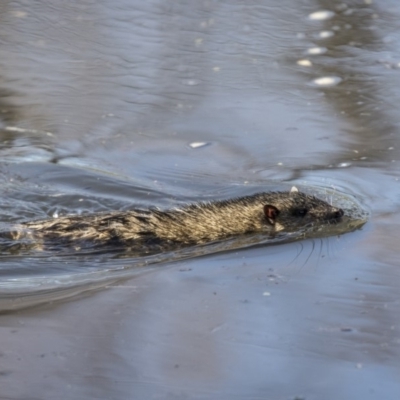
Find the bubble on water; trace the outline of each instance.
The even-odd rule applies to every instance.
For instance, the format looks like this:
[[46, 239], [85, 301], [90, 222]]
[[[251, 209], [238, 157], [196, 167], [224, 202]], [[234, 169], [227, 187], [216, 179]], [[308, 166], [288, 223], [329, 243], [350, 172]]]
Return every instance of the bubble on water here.
[[335, 86], [341, 82], [343, 80], [339, 77], [333, 76], [325, 76], [327, 77], [323, 77], [317, 78], [312, 81], [315, 85], [323, 87], [331, 87]]
[[312, 62], [310, 60], [306, 59], [301, 59], [297, 61], [297, 65], [306, 67], [310, 67], [312, 66]]
[[330, 37], [334, 36], [334, 32], [332, 31], [328, 31], [328, 30], [326, 31], [322, 31], [318, 33], [318, 37], [322, 39], [330, 38]]
[[306, 50], [306, 53], [310, 55], [318, 55], [323, 54], [327, 52], [327, 48], [325, 47], [313, 47]]
[[318, 20], [320, 21], [327, 20], [333, 17], [336, 14], [332, 11], [326, 10], [322, 10], [314, 12], [308, 15], [309, 19], [314, 20]]
[[190, 147], [194, 149], [201, 148], [206, 146], [210, 144], [210, 142], [193, 142], [189, 144], [189, 148]]
[[340, 163], [336, 166], [339, 168], [347, 168], [351, 166], [353, 164], [349, 162], [343, 162], [341, 163]]

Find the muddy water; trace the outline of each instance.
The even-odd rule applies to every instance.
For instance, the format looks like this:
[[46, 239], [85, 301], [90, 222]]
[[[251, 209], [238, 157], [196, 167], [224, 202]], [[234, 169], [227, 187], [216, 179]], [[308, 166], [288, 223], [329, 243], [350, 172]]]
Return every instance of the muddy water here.
[[395, 1], [334, 1], [228, 2], [136, 2], [119, 0], [111, 2], [3, 2], [0, 8], [0, 127], [1, 231], [16, 222], [65, 214], [101, 211], [151, 205], [166, 207], [187, 201], [240, 195], [255, 188], [299, 185], [325, 188], [333, 196], [343, 193], [371, 214], [367, 225], [350, 233], [268, 246], [256, 246], [146, 264], [105, 251], [97, 254], [31, 254], [18, 251], [1, 254], [0, 399], [296, 399], [398, 399], [400, 395], [399, 248], [399, 105], [400, 101], [399, 6]]

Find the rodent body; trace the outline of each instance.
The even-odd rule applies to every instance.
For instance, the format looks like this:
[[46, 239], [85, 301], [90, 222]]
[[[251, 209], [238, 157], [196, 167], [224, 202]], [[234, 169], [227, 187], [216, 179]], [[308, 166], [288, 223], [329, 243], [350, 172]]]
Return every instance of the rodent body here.
[[29, 222], [19, 225], [12, 236], [17, 239], [26, 235], [34, 239], [69, 242], [86, 241], [101, 244], [119, 243], [128, 245], [137, 242], [163, 242], [184, 245], [204, 244], [233, 236], [259, 232], [271, 236], [280, 231], [293, 231], [319, 222], [336, 223], [343, 215], [343, 211], [314, 196], [296, 191], [287, 192], [273, 192], [261, 193], [229, 200], [195, 203], [181, 208], [165, 210], [154, 209], [104, 213], [75, 216], [66, 216], [55, 219]]

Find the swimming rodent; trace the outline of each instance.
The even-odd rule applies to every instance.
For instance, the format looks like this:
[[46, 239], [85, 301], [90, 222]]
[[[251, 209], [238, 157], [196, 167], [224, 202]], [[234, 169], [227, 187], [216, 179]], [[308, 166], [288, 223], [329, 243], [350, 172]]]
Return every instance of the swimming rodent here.
[[294, 231], [318, 223], [334, 223], [339, 221], [343, 215], [343, 211], [314, 196], [300, 192], [294, 188], [289, 192], [267, 192], [226, 200], [196, 203], [179, 208], [164, 210], [157, 209], [122, 211], [74, 216], [65, 216], [58, 218], [24, 223], [15, 228], [12, 237], [16, 239], [27, 237], [44, 241], [60, 241], [70, 243], [90, 241], [95, 244], [109, 244], [118, 243], [124, 245], [140, 242], [147, 243], [171, 243], [183, 246], [207, 243], [239, 235], [251, 233], [264, 233], [269, 236], [281, 231]]

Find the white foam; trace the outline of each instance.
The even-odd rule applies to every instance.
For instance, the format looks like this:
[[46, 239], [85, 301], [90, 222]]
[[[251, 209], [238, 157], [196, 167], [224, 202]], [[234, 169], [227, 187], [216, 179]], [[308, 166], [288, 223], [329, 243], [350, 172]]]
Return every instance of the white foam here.
[[322, 10], [314, 12], [308, 15], [309, 19], [314, 20], [318, 20], [320, 21], [327, 20], [333, 17], [336, 14], [332, 11], [326, 10]]
[[318, 55], [323, 54], [327, 52], [327, 48], [323, 47], [313, 47], [308, 49], [307, 49], [306, 53], [310, 55]]
[[322, 77], [314, 79], [313, 82], [315, 85], [323, 87], [330, 87], [335, 86], [341, 82], [343, 80], [339, 77], [333, 76], [325, 76], [327, 77]]
[[297, 65], [305, 67], [310, 67], [312, 66], [312, 62], [310, 60], [306, 59], [301, 59], [297, 61]]
[[318, 37], [322, 39], [330, 38], [330, 37], [334, 36], [334, 32], [333, 31], [325, 30], [327, 31], [322, 31], [318, 33]]
[[210, 143], [208, 142], [193, 142], [189, 144], [189, 147], [193, 148], [194, 149], [195, 149], [207, 146]]

